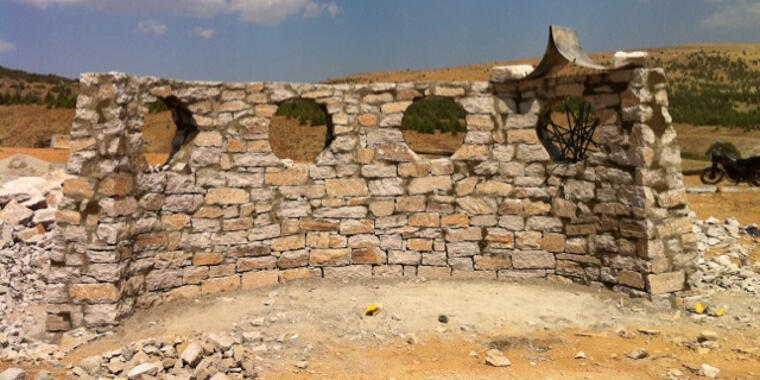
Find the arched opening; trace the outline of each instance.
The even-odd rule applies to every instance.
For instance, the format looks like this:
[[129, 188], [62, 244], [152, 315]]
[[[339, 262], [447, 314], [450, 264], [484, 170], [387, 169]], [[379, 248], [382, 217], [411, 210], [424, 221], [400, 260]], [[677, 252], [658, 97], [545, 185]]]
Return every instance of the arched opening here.
[[144, 117], [143, 136], [143, 149], [148, 164], [153, 168], [166, 169], [178, 151], [198, 133], [198, 128], [191, 113], [177, 97], [171, 96], [166, 98], [158, 98], [153, 102], [147, 103], [147, 113]]
[[296, 162], [309, 163], [314, 162], [316, 158], [332, 141], [332, 130], [331, 121], [325, 107], [310, 99], [297, 98], [284, 101], [279, 106], [271, 121], [269, 131], [269, 141], [272, 151], [280, 159], [290, 159]]
[[403, 132], [405, 142], [415, 153], [427, 158], [447, 157], [454, 153], [463, 143], [466, 131], [466, 111], [451, 98], [435, 96], [430, 96], [418, 100], [407, 109], [402, 120], [401, 128]]
[[540, 140], [548, 152], [553, 161], [557, 162], [572, 163], [585, 160], [599, 149], [597, 136], [599, 132], [600, 119], [597, 115], [593, 107], [585, 98], [578, 96], [570, 96], [552, 101], [540, 117], [537, 133]]

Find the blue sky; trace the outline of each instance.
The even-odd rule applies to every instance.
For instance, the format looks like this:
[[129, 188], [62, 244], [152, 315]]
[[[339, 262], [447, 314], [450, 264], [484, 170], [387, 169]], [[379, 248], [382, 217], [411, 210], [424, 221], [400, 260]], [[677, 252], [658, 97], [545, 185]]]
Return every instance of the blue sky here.
[[376, 70], [422, 69], [537, 56], [543, 54], [549, 23], [577, 28], [586, 51], [608, 51], [699, 42], [760, 42], [760, 0], [317, 0], [0, 0], [0, 65], [41, 73], [54, 73], [70, 77], [89, 71], [122, 71], [133, 74], [204, 80], [245, 81], [269, 80], [314, 82], [341, 75]]

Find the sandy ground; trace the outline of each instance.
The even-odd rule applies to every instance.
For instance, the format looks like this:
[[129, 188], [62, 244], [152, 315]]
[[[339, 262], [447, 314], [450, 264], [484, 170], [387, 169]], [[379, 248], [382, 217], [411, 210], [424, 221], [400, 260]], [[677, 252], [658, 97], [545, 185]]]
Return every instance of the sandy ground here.
[[[238, 333], [257, 330], [264, 336], [259, 353], [260, 379], [481, 379], [504, 378], [621, 379], [662, 379], [670, 369], [689, 374], [688, 366], [695, 367], [708, 363], [721, 369], [721, 378], [751, 379], [760, 376], [757, 347], [760, 342], [760, 331], [736, 320], [750, 314], [756, 300], [746, 297], [714, 298], [713, 302], [729, 309], [728, 316], [696, 322], [685, 311], [661, 308], [640, 300], [632, 300], [606, 290], [550, 281], [517, 284], [485, 280], [388, 282], [384, 281], [340, 282], [324, 280], [307, 280], [278, 287], [233, 293], [177, 302], [136, 314], [112, 334], [78, 348], [65, 359], [64, 364], [75, 364], [84, 358], [118, 348], [129, 342], [150, 337], [182, 337], [199, 332]], [[491, 348], [500, 348], [513, 364], [505, 369], [484, 365], [485, 352]], [[705, 328], [718, 333], [718, 349], [699, 349], [694, 341]], [[647, 350], [649, 357], [639, 360], [628, 359], [626, 355], [636, 349]], [[363, 314], [369, 304], [378, 304], [382, 311], [372, 318]], [[295, 368], [295, 362], [308, 361], [307, 369]], [[574, 359], [579, 351], [585, 352], [586, 359]], [[448, 323], [438, 322], [441, 314], [448, 316]]]

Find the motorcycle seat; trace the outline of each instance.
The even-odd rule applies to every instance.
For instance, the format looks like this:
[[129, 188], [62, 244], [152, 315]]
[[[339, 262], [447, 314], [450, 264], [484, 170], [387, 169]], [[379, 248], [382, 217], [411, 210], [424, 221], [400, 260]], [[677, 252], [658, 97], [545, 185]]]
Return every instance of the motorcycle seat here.
[[737, 164], [741, 166], [748, 166], [760, 168], [760, 156], [755, 156], [749, 158], [743, 159], [739, 159], [737, 160]]

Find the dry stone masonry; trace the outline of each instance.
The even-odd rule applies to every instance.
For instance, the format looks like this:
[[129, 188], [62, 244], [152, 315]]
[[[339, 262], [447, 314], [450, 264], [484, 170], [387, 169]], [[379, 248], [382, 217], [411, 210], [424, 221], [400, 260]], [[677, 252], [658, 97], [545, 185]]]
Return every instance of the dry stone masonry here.
[[[680, 168], [680, 153], [667, 109], [666, 78], [662, 69], [626, 68], [591, 75], [483, 82], [420, 83], [384, 83], [360, 85], [188, 82], [113, 73], [82, 75], [75, 121], [71, 133], [71, 154], [57, 218], [58, 249], [52, 254], [48, 285], [48, 330], [61, 331], [81, 326], [109, 327], [139, 309], [179, 298], [267, 286], [308, 277], [343, 278], [391, 277], [520, 279], [562, 276], [578, 282], [604, 284], [625, 293], [660, 298], [682, 290], [695, 264], [697, 239], [692, 230]], [[567, 96], [584, 96], [601, 116], [600, 151], [585, 161], [573, 164], [553, 163], [537, 133], [541, 117], [556, 100]], [[419, 157], [405, 143], [399, 127], [405, 111], [414, 101], [430, 95], [450, 97], [467, 110], [465, 144], [450, 157], [430, 160]], [[274, 156], [268, 142], [268, 125], [280, 102], [297, 97], [313, 99], [327, 109], [333, 139], [312, 164], [295, 163]], [[191, 116], [196, 130], [164, 172], [150, 172], [142, 151], [143, 118], [149, 103], [169, 98]]]

